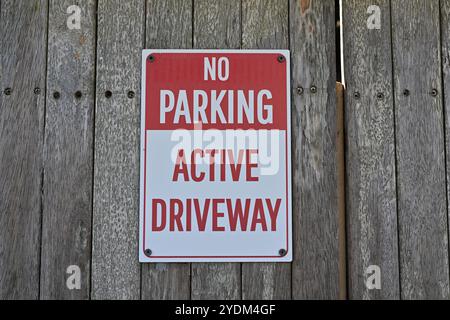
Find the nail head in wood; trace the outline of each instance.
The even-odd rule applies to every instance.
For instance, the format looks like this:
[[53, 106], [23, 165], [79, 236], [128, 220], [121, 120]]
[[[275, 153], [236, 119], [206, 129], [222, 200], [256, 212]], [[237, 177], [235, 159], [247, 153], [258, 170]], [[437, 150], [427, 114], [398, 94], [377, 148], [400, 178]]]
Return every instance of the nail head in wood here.
[[432, 89], [431, 94], [433, 97], [439, 96], [438, 95], [438, 90], [436, 89]]
[[80, 99], [82, 96], [82, 92], [80, 91], [76, 91], [75, 94], [75, 98]]

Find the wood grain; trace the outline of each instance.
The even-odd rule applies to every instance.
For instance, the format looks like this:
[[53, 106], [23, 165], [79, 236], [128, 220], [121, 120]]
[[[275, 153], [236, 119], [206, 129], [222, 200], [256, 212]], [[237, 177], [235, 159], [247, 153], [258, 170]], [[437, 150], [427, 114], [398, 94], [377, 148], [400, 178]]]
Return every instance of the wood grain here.
[[[0, 283], [0, 299], [37, 299], [39, 294], [39, 266], [41, 235], [41, 203], [43, 134], [44, 130], [46, 50], [47, 38], [47, 18], [48, 4], [46, 0], [3, 0], [1, 4], [0, 31], [1, 76], [0, 125]], [[11, 95], [4, 95], [5, 88], [11, 88]], [[34, 88], [40, 88], [41, 94], [34, 94]]]
[[[194, 5], [194, 47], [197, 49], [207, 48], [214, 49], [228, 49], [239, 48], [241, 44], [241, 31], [240, 27], [241, 23], [241, 1], [237, 0], [226, 1], [216, 0], [195, 0]], [[241, 298], [241, 265], [237, 263], [192, 263], [192, 284], [191, 297], [195, 300], [235, 300]]]
[[[90, 299], [90, 272], [93, 165], [93, 122], [95, 79], [95, 31], [96, 21], [95, 16], [96, 4], [95, 0], [84, 0], [77, 3], [81, 10], [82, 25], [80, 30], [67, 28], [67, 8], [73, 4], [71, 0], [51, 0], [49, 6], [49, 24], [46, 116], [44, 158], [44, 178], [41, 277], [41, 288], [40, 295], [42, 299]], [[70, 276], [65, 272], [70, 265], [77, 265], [81, 270], [81, 290], [69, 290], [66, 285], [66, 279]], [[61, 99], [53, 98], [54, 92], [60, 92]], [[78, 98], [74, 94], [79, 91], [83, 95]]]
[[[92, 299], [140, 299], [140, 265], [138, 261], [139, 155], [140, 113], [140, 82], [141, 52], [144, 41], [144, 30], [145, 4], [143, 0], [98, 0], [97, 76], [96, 89], [94, 184], [93, 220], [92, 287]], [[109, 99], [105, 94], [108, 90], [113, 94]], [[131, 91], [136, 94], [131, 99], [127, 93]]]
[[[449, 200], [450, 198], [450, 128], [450, 0], [440, 0], [440, 16], [441, 38], [441, 52], [442, 74], [444, 102], [444, 119], [445, 125], [446, 157], [447, 197], [447, 219], [450, 224], [449, 213], [450, 214]], [[450, 231], [450, 225], [447, 227]]]
[[345, 197], [345, 138], [344, 103], [344, 98], [345, 90], [342, 83], [336, 82], [336, 96], [337, 100], [336, 107], [336, 116], [337, 130], [336, 143], [337, 163], [338, 195], [338, 205], [339, 219], [338, 226], [339, 248], [339, 300], [347, 300], [347, 266], [346, 237], [346, 213], [345, 208], [346, 204]]
[[[346, 135], [347, 149], [346, 155], [347, 167], [347, 195], [349, 282], [349, 298], [354, 299], [400, 299], [397, 220], [394, 115], [394, 100], [393, 95], [390, 5], [388, 0], [378, 2], [381, 12], [381, 30], [368, 30], [367, 25], [367, 8], [372, 4], [371, 0], [353, 0], [343, 2], [344, 52], [346, 83]], [[382, 270], [381, 290], [369, 290], [366, 286], [367, 277], [366, 270], [371, 265], [378, 265]]]
[[299, 87], [303, 88], [303, 94], [295, 94], [293, 98], [292, 114], [293, 196], [294, 250], [295, 257], [292, 268], [293, 280], [293, 299], [337, 299], [339, 295], [339, 247], [338, 226], [339, 216], [337, 190], [336, 143], [337, 136], [336, 117], [336, 94], [335, 87], [336, 77], [334, 1], [290, 1], [290, 32], [292, 63], [292, 87], [295, 92]]
[[147, 0], [146, 39], [146, 48], [165, 49], [185, 49], [192, 48], [192, 1], [176, 0]]
[[[395, 94], [397, 177], [400, 253], [401, 297], [405, 299], [449, 299], [448, 237], [445, 168], [444, 119], [442, 102], [439, 9], [439, 0], [426, 1], [414, 0], [403, 1], [392, 0], [393, 55]], [[405, 89], [409, 90], [410, 96], [402, 95]], [[431, 94], [433, 89], [437, 90], [436, 97]]]
[[220, 0], [194, 0], [194, 47], [197, 49], [239, 49], [241, 45], [241, 0], [230, 0], [226, 1]]
[[[242, 2], [242, 48], [247, 49], [289, 49], [289, 10], [287, 1], [269, 0], [246, 0]], [[242, 299], [291, 299], [291, 265], [286, 263], [244, 263], [242, 266]], [[294, 241], [294, 246], [298, 245]]]
[[[162, 49], [167, 48], [177, 49], [182, 48], [192, 48], [192, 1], [176, 0], [148, 0], [147, 5], [146, 42], [146, 48]], [[161, 263], [157, 264], [142, 264], [142, 299], [157, 300], [168, 300], [189, 299], [191, 295], [190, 291], [191, 287], [190, 280], [190, 264], [165, 264]]]

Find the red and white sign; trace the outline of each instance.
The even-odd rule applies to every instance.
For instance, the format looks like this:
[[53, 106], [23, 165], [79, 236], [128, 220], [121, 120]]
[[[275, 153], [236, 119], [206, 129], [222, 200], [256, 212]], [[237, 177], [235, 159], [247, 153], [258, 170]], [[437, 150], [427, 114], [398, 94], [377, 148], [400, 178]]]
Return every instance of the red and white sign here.
[[142, 59], [141, 156], [140, 244], [139, 257], [141, 262], [287, 262], [292, 261], [291, 174], [290, 83], [290, 53], [285, 50], [144, 50]]

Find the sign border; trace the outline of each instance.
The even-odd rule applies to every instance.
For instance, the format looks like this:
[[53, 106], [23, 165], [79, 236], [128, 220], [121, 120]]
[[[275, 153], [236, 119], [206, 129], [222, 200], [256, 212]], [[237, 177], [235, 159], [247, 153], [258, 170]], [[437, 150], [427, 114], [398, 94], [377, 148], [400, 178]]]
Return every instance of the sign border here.
[[[293, 262], [292, 227], [292, 199], [291, 146], [291, 78], [290, 51], [284, 49], [260, 50], [200, 49], [143, 49], [142, 54], [141, 83], [141, 118], [140, 141], [140, 185], [139, 216], [139, 263], [146, 263], [195, 262]], [[286, 82], [287, 124], [285, 132], [286, 156], [286, 184], [287, 230], [287, 241], [286, 254], [283, 256], [193, 256], [156, 256], [148, 257], [145, 253], [145, 220], [146, 162], [146, 155], [147, 134], [145, 125], [146, 119], [146, 76], [147, 56], [157, 53], [209, 53], [218, 54], [222, 53], [227, 54], [281, 54], [285, 57], [286, 69]]]

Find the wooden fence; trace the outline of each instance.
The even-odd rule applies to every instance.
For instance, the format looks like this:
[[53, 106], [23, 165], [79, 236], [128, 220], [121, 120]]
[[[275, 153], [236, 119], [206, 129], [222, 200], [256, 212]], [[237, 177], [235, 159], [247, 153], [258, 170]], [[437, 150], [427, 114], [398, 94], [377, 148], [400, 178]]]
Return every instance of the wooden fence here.
[[[228, 299], [449, 298], [448, 231], [447, 123], [445, 108], [445, 93], [450, 92], [450, 0], [342, 0], [346, 86], [345, 123], [345, 190], [347, 222], [347, 245], [345, 249], [339, 213], [344, 204], [343, 162], [338, 161], [344, 151], [338, 142], [343, 135], [335, 87], [336, 77], [335, 1], [329, 0], [0, 0], [0, 80], [2, 93], [0, 97], [0, 299]], [[290, 49], [292, 58], [292, 143], [294, 247], [294, 262], [290, 264], [246, 263], [138, 264], [140, 90], [140, 61], [142, 48], [195, 48]], [[381, 266], [382, 290], [369, 290], [366, 286], [366, 268], [371, 265]], [[67, 268], [70, 264], [80, 266], [82, 274], [81, 290], [67, 290]], [[367, 7], [377, 4], [381, 10], [381, 30], [367, 28]], [[81, 29], [69, 29], [67, 8], [74, 4], [81, 8]]]

